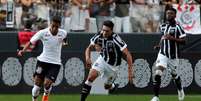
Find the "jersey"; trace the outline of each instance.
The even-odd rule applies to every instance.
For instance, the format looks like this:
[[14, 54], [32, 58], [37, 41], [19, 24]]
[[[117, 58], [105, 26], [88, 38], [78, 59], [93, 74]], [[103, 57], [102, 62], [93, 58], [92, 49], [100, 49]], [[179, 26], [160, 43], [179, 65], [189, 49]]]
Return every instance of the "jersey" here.
[[[179, 50], [179, 43], [171, 40], [165, 39], [166, 40], [161, 40], [160, 47], [160, 53], [166, 56], [171, 59], [178, 58], [179, 56], [180, 51]], [[182, 27], [178, 24], [175, 24], [171, 25], [167, 23], [164, 23], [160, 25], [160, 30], [161, 34], [166, 35], [164, 34], [169, 34], [174, 37], [177, 38], [184, 38], [186, 36], [185, 32]]]
[[103, 38], [102, 34], [99, 33], [95, 35], [91, 38], [90, 43], [90, 44], [94, 45], [96, 44], [100, 46], [101, 48], [101, 50], [100, 55], [102, 56], [106, 63], [107, 63], [113, 66], [117, 66], [121, 64], [122, 52], [127, 46], [127, 45], [120, 37], [120, 36], [114, 33], [112, 34], [113, 35], [107, 38]]
[[61, 65], [61, 52], [63, 40], [65, 37], [66, 39], [67, 33], [65, 30], [59, 29], [57, 35], [55, 35], [55, 36], [51, 34], [50, 29], [51, 28], [47, 28], [42, 30], [41, 30], [38, 32], [32, 37], [30, 41], [31, 43], [35, 43], [36, 41], [41, 40], [43, 45], [43, 50], [41, 54], [37, 57], [38, 60], [44, 62], [55, 64], [57, 64]]

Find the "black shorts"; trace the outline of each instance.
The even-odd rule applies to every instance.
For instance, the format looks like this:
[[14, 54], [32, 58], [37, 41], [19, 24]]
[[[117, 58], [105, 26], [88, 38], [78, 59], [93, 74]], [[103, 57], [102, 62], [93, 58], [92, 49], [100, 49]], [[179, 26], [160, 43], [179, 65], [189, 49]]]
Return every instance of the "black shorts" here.
[[57, 64], [48, 63], [46, 62], [42, 62], [38, 60], [37, 61], [37, 67], [35, 72], [34, 75], [35, 77], [37, 75], [40, 79], [44, 80], [44, 78], [47, 78], [53, 81], [54, 82], [55, 82], [58, 74], [60, 70], [61, 65]]

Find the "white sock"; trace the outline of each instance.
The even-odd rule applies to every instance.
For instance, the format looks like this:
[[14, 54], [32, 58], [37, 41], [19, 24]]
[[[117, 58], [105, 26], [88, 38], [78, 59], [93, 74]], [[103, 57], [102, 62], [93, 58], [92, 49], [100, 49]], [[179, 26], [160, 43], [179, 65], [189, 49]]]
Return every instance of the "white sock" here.
[[91, 86], [92, 84], [93, 83], [87, 80], [85, 82], [86, 85]]
[[113, 83], [110, 89], [113, 89], [115, 87], [114, 83]]
[[36, 85], [34, 85], [32, 89], [32, 95], [33, 99], [37, 98], [39, 95], [40, 91], [40, 87]]
[[49, 89], [45, 89], [44, 87], [44, 94], [42, 95], [49, 95], [52, 89], [52, 87], [51, 85]]

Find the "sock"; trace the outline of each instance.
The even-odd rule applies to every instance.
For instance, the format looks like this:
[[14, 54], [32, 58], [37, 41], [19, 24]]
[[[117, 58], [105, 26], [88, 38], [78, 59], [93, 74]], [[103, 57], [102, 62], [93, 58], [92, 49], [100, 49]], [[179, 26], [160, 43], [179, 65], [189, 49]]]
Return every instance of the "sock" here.
[[110, 89], [111, 89], [115, 88], [115, 84], [113, 83]]
[[42, 95], [49, 95], [52, 89], [52, 86], [51, 86], [47, 88], [44, 88], [44, 94]]
[[85, 82], [86, 85], [91, 86], [92, 84], [93, 83], [87, 80]]
[[155, 79], [153, 83], [154, 89], [153, 88], [154, 94], [154, 95], [158, 97], [159, 95], [159, 91], [161, 83], [161, 76], [160, 75], [156, 75], [154, 79]]
[[79, 101], [85, 101], [90, 92], [91, 88], [91, 86], [90, 85], [84, 84], [82, 89], [81, 96], [81, 100]]
[[32, 89], [32, 98], [35, 99], [39, 96], [40, 91], [40, 87], [36, 85], [34, 85]]
[[181, 79], [179, 75], [177, 78], [176, 77], [174, 81], [176, 85], [178, 90], [182, 90]]

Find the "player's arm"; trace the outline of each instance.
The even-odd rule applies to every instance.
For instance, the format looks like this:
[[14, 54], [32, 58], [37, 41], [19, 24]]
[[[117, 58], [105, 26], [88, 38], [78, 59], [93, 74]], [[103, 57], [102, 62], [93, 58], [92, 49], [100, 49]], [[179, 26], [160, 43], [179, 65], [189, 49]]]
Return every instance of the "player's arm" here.
[[98, 32], [97, 34], [96, 34], [90, 39], [90, 43], [86, 49], [85, 52], [85, 53], [86, 67], [89, 68], [91, 68], [91, 63], [92, 65], [91, 58], [91, 51], [95, 49], [98, 50], [99, 50], [99, 46], [97, 46], [97, 41], [100, 35]]
[[31, 38], [29, 42], [26, 43], [22, 50], [19, 51], [17, 55], [20, 56], [22, 56], [25, 51], [30, 47], [30, 45], [34, 44], [40, 39], [41, 39], [43, 33], [40, 31], [38, 32]]
[[85, 51], [85, 55], [86, 65], [87, 68], [91, 68], [92, 61], [91, 60], [91, 52], [94, 48], [94, 45], [90, 44], [86, 49]]
[[182, 27], [179, 25], [177, 25], [177, 37], [171, 36], [171, 35], [167, 33], [166, 35], [163, 35], [163, 39], [166, 39], [174, 41], [181, 44], [185, 44], [185, 40], [186, 34]]
[[159, 50], [162, 43], [162, 36], [158, 44], [154, 45], [154, 50]]
[[69, 44], [67, 40], [67, 38], [66, 38], [64, 39], [63, 40], [62, 46], [63, 45], [64, 46], [68, 46]]
[[31, 43], [32, 42], [27, 42], [23, 48], [23, 49], [18, 52], [18, 56], [22, 56], [25, 51], [30, 47]]
[[162, 36], [162, 39], [166, 39], [180, 43], [184, 43], [185, 41], [185, 39], [183, 38], [176, 38], [170, 35], [170, 34], [166, 34]]
[[132, 70], [133, 72], [132, 68], [133, 70], [132, 66], [133, 62], [132, 63], [133, 59], [132, 61], [132, 56], [130, 52], [129, 52], [127, 48], [125, 48], [124, 50], [123, 48], [123, 53], [126, 57], [127, 62], [128, 66], [128, 72], [129, 76], [128, 74], [129, 78], [129, 81], [132, 82], [133, 77], [133, 73]]
[[67, 37], [67, 33], [64, 29], [63, 32], [64, 33], [63, 36], [64, 34], [62, 45], [64, 46], [68, 46], [69, 45]]

